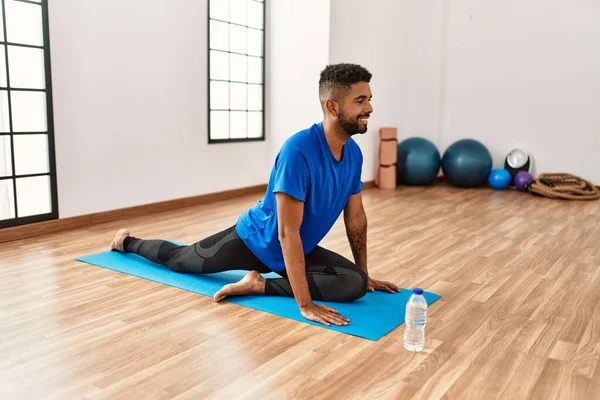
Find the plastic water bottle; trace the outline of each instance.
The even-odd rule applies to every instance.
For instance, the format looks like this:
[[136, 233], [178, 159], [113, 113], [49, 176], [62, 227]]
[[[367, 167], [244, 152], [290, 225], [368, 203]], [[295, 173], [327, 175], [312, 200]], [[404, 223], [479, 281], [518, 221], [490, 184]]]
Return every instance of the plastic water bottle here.
[[423, 351], [425, 338], [424, 329], [426, 324], [427, 312], [427, 303], [423, 295], [423, 290], [419, 288], [414, 288], [406, 306], [405, 321], [404, 344], [405, 349], [415, 352]]

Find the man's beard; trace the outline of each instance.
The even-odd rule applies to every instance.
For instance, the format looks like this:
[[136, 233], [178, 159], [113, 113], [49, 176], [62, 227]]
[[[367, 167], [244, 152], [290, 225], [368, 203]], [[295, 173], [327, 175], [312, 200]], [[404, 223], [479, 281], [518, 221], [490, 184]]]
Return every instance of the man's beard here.
[[352, 136], [359, 133], [362, 134], [366, 133], [368, 128], [367, 126], [364, 126], [359, 123], [359, 118], [365, 118], [369, 115], [360, 115], [354, 118], [348, 118], [341, 112], [339, 113], [338, 122], [340, 127], [347, 135]]

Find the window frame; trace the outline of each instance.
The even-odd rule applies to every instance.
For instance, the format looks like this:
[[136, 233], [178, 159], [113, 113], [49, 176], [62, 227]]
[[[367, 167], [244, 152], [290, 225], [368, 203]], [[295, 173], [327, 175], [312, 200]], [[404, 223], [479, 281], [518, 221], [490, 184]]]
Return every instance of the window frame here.
[[[51, 57], [50, 50], [48, 4], [46, 0], [42, 0], [38, 2], [23, 0], [11, 0], [34, 5], [41, 7], [42, 21], [42, 30], [43, 42], [42, 46], [15, 43], [8, 41], [7, 32], [6, 0], [0, 0], [0, 7], [2, 7], [2, 18], [4, 39], [0, 44], [4, 46], [5, 64], [7, 80], [7, 87], [2, 87], [2, 91], [8, 91], [8, 100], [7, 104], [10, 128], [8, 132], [0, 133], [0, 136], [10, 136], [10, 145], [12, 169], [10, 176], [1, 177], [0, 180], [8, 180], [13, 182], [14, 211], [16, 217], [0, 221], [0, 229], [13, 227], [59, 219], [55, 145], [54, 134], [54, 124], [51, 70]], [[45, 89], [27, 89], [12, 87], [10, 83], [9, 58], [8, 50], [9, 46], [32, 48], [44, 50], [44, 69]], [[43, 92], [46, 96], [46, 118], [47, 128], [45, 132], [14, 132], [12, 109], [12, 102], [10, 92], [22, 92], [20, 91]], [[16, 174], [16, 168], [14, 137], [22, 135], [34, 135], [43, 134], [47, 135], [48, 145], [48, 160], [49, 172], [21, 175]], [[22, 217], [18, 217], [17, 179], [38, 176], [48, 176], [50, 181], [50, 193], [51, 209], [50, 213]]]
[[[240, 25], [231, 22], [211, 18], [210, 12], [211, 0], [207, 0], [207, 5], [207, 130], [207, 134], [208, 144], [238, 143], [243, 142], [251, 142], [266, 141], [266, 49], [266, 41], [267, 23], [266, 18], [267, 0], [260, 1], [254, 0], [247, 0], [248, 2], [253, 1], [263, 4], [262, 56], [252, 56], [261, 59], [262, 65], [262, 88], [261, 92], [262, 100], [262, 109], [255, 112], [262, 112], [262, 117], [261, 126], [262, 134], [260, 137], [244, 138], [233, 138], [213, 139], [211, 136], [211, 111], [213, 110], [211, 106], [211, 57], [211, 48], [210, 44], [211, 32], [211, 21], [213, 20], [221, 22], [225, 22], [229, 24]], [[217, 50], [231, 54], [240, 54], [232, 51]], [[238, 111], [230, 109], [226, 111]], [[230, 132], [231, 134], [231, 125], [229, 125]], [[219, 82], [224, 80], [215, 80]], [[230, 84], [233, 81], [229, 80]]]

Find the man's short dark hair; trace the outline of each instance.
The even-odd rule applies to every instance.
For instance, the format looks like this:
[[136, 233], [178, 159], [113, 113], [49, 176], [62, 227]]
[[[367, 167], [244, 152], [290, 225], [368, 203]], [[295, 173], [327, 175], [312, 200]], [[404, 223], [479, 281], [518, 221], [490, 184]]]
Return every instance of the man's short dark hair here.
[[370, 82], [372, 75], [367, 69], [357, 64], [345, 63], [341, 63], [337, 64], [329, 65], [320, 73], [319, 88], [319, 95], [321, 103], [324, 103], [331, 94], [340, 90], [345, 90], [349, 89], [351, 85], [361, 82]]

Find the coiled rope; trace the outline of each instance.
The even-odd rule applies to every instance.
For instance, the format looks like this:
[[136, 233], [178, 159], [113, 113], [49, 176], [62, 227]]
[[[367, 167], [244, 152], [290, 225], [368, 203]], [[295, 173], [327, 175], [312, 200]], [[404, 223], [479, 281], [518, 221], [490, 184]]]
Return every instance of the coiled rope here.
[[579, 177], [571, 174], [561, 173], [548, 173], [544, 174], [540, 174], [538, 178], [531, 182], [528, 187], [528, 191], [545, 197], [570, 200], [597, 200], [600, 196], [600, 190], [585, 179]]

